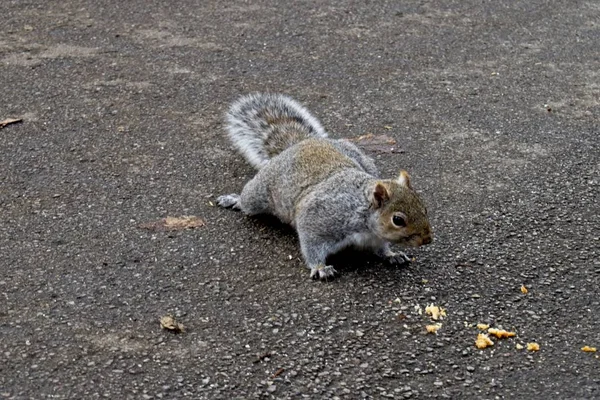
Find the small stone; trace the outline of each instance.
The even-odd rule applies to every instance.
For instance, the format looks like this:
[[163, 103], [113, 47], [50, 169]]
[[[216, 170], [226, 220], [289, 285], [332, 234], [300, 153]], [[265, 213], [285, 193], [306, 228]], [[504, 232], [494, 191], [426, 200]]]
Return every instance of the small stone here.
[[267, 389], [267, 391], [271, 393], [275, 392], [277, 388], [276, 385], [270, 385]]

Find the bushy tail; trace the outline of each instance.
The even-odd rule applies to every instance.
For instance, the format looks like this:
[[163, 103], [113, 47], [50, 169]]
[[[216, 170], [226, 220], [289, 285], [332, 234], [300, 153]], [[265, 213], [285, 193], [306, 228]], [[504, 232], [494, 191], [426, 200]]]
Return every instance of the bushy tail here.
[[253, 167], [259, 169], [271, 158], [298, 142], [311, 137], [327, 137], [327, 134], [318, 120], [303, 106], [288, 96], [277, 94], [262, 94], [258, 93], [244, 96], [233, 103], [227, 114], [227, 130], [229, 138], [236, 148]]

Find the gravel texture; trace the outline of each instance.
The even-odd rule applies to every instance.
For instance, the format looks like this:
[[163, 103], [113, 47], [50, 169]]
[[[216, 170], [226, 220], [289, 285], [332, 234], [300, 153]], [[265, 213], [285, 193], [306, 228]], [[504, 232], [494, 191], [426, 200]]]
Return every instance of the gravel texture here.
[[[204, 399], [511, 398], [600, 398], [600, 355], [579, 350], [586, 345], [600, 347], [600, 206], [600, 8], [595, 1], [297, 1], [40, 1], [0, 1], [0, 118], [23, 118], [23, 122], [0, 128], [0, 399], [134, 399], [191, 398]], [[404, 167], [427, 203], [435, 233], [434, 243], [415, 252], [418, 261], [404, 268], [385, 266], [365, 255], [349, 251], [334, 257], [340, 277], [330, 282], [310, 281], [293, 231], [269, 218], [252, 219], [213, 206], [215, 196], [238, 191], [254, 172], [224, 140], [222, 116], [230, 102], [243, 93], [268, 90], [287, 93], [313, 110], [333, 137], [354, 137], [370, 133], [395, 137], [403, 153], [374, 154], [384, 176], [393, 176]], [[197, 215], [206, 225], [183, 231], [151, 231], [139, 225], [182, 215]], [[479, 322], [518, 333], [482, 351], [474, 347]], [[437, 334], [425, 334], [431, 318], [417, 312], [433, 302], [448, 311]], [[186, 327], [179, 335], [160, 328], [159, 318], [170, 314]], [[538, 353], [515, 348], [530, 342], [540, 343]]]

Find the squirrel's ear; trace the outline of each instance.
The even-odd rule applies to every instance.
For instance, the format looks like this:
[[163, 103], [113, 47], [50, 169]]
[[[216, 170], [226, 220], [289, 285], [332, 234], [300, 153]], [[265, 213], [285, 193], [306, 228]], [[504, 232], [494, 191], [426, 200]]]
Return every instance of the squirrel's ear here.
[[378, 182], [375, 187], [373, 193], [373, 204], [375, 208], [379, 208], [383, 206], [383, 205], [389, 198], [389, 194], [388, 190], [385, 186], [385, 185], [380, 182]]
[[397, 182], [402, 186], [404, 186], [408, 188], [412, 188], [411, 185], [410, 178], [408, 174], [405, 170], [401, 170], [400, 173], [399, 177], [397, 178]]

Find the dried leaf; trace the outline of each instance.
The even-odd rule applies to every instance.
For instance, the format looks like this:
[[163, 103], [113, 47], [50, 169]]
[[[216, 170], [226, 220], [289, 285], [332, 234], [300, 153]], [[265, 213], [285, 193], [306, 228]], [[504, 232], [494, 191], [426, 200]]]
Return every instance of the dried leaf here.
[[157, 221], [143, 224], [138, 227], [154, 231], [176, 231], [180, 230], [191, 229], [203, 226], [205, 224], [203, 220], [195, 216], [184, 216], [180, 217], [167, 217]]
[[171, 331], [175, 333], [179, 333], [183, 332], [185, 328], [184, 327], [181, 323], [177, 322], [171, 315], [167, 315], [160, 318], [160, 322], [161, 328]]
[[1, 129], [10, 124], [18, 123], [24, 121], [21, 119], [8, 118], [0, 122], [0, 129]]
[[369, 132], [368, 134], [353, 138], [349, 140], [355, 143], [359, 146], [368, 151], [379, 153], [402, 153], [405, 151], [397, 147], [396, 140], [386, 135], [375, 135]]
[[271, 377], [272, 379], [280, 375], [284, 372], [285, 372], [285, 369], [283, 368], [281, 368], [277, 370]]

